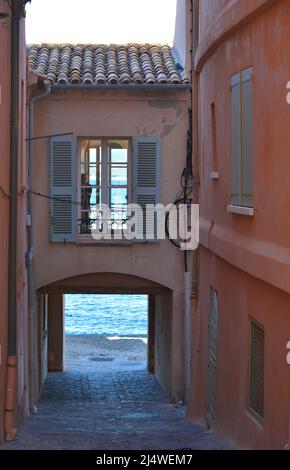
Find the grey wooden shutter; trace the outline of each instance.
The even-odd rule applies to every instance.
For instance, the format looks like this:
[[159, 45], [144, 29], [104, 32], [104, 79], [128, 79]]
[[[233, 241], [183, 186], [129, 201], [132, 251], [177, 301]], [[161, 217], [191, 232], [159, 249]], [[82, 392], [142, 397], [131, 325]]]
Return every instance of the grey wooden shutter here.
[[[136, 137], [133, 141], [134, 177], [133, 192], [134, 202], [143, 208], [143, 217], [138, 220], [137, 225], [137, 238], [149, 240], [154, 240], [156, 236], [156, 215], [153, 211], [153, 205], [160, 203], [160, 138], [152, 137]], [[146, 227], [147, 229], [147, 236], [146, 233]]]
[[50, 139], [50, 186], [51, 190], [50, 231], [50, 238], [52, 242], [70, 242], [74, 241], [76, 237], [77, 219], [77, 205], [72, 202], [76, 201], [76, 147], [76, 139], [72, 136], [66, 136], [62, 137], [55, 137]]
[[251, 321], [250, 356], [250, 404], [249, 402], [250, 410], [252, 411], [261, 418], [265, 417], [264, 416], [264, 373], [265, 339], [264, 328], [258, 324], [254, 321]]
[[252, 82], [253, 71], [252, 67], [242, 72], [242, 205], [248, 207], [253, 207], [253, 80]]
[[231, 82], [231, 106], [232, 128], [232, 182], [231, 203], [234, 205], [241, 205], [241, 148], [242, 144], [241, 139], [241, 82], [241, 74], [237, 74], [232, 77]]
[[217, 354], [217, 339], [218, 317], [218, 300], [217, 293], [215, 289], [211, 289], [210, 309], [209, 330], [209, 353], [208, 376], [208, 389], [209, 395], [208, 404], [209, 414], [208, 416], [210, 425], [215, 419], [216, 415], [216, 376]]

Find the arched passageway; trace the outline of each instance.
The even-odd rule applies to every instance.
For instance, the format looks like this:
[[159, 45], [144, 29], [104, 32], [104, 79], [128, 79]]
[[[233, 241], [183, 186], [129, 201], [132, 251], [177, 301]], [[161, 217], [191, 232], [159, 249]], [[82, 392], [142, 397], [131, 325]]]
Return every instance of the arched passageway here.
[[184, 385], [179, 379], [183, 364], [183, 347], [182, 338], [178, 339], [178, 331], [175, 327], [174, 314], [174, 296], [172, 291], [166, 287], [150, 280], [126, 274], [106, 273], [92, 273], [60, 280], [42, 287], [37, 291], [38, 319], [37, 331], [38, 339], [38, 356], [37, 361], [39, 365], [35, 379], [37, 385], [36, 390], [40, 392], [47, 376], [47, 371], [60, 372], [64, 370], [64, 308], [63, 295], [68, 294], [125, 294], [129, 295], [140, 294], [148, 296], [148, 371], [155, 374], [160, 385], [171, 401], [182, 401], [184, 397]]
[[[108, 450], [123, 449], [216, 449], [229, 448], [230, 444], [223, 439], [208, 432], [202, 427], [187, 420], [185, 416], [186, 408], [182, 402], [184, 385], [178, 373], [182, 367], [183, 344], [179, 329], [182, 316], [175, 318], [178, 303], [173, 292], [165, 287], [148, 280], [132, 276], [106, 273], [81, 276], [62, 280], [41, 288], [37, 292], [38, 301], [37, 324], [38, 340], [38, 388], [42, 391], [38, 406], [38, 416], [30, 416], [14, 442], [8, 445], [6, 449], [104, 449]], [[64, 320], [63, 295], [76, 293], [89, 294], [140, 294], [147, 295], [149, 300], [148, 310], [149, 350], [148, 371], [142, 370], [124, 372], [101, 370], [88, 371], [82, 368], [75, 370], [63, 370], [63, 326]], [[50, 355], [55, 356], [51, 359], [50, 368], [55, 371], [47, 375], [47, 359]], [[47, 327], [49, 342], [44, 332], [43, 327]], [[177, 404], [169, 403], [173, 401], [181, 402]]]

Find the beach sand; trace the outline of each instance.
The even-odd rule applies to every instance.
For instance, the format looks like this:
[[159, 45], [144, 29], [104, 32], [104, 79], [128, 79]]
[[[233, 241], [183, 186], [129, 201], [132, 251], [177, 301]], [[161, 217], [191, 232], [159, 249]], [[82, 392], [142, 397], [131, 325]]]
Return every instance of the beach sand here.
[[102, 337], [91, 335], [65, 335], [65, 370], [73, 371], [96, 372], [108, 372], [140, 370], [146, 369], [147, 365], [147, 338], [136, 338]]

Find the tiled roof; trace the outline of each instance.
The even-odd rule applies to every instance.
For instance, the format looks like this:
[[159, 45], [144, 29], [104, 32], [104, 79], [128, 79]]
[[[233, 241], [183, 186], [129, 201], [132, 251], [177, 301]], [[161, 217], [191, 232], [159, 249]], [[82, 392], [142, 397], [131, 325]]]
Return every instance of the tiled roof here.
[[117, 84], [121, 85], [132, 84], [181, 84], [190, 82], [183, 75], [181, 66], [174, 61], [172, 49], [167, 45], [148, 45], [130, 44], [128, 45], [32, 45], [28, 47], [27, 56], [29, 70], [33, 71], [45, 77], [54, 84], [82, 84], [91, 85], [106, 84], [110, 85]]

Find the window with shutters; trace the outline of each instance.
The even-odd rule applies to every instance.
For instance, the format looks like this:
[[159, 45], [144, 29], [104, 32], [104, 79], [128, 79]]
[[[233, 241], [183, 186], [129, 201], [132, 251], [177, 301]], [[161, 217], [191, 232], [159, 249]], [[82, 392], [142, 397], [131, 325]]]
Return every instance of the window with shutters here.
[[251, 67], [233, 76], [231, 80], [231, 92], [232, 136], [232, 183], [231, 204], [236, 206], [253, 207], [253, 68]]
[[[154, 137], [116, 138], [85, 137], [79, 138], [77, 143], [74, 136], [50, 138], [50, 201], [50, 242], [74, 242], [80, 237], [83, 242], [85, 239], [98, 241], [96, 234], [105, 232], [119, 240], [125, 238], [124, 234], [129, 233], [128, 220], [130, 216], [129, 204], [136, 204], [144, 210], [137, 212], [134, 222], [134, 238], [139, 241], [150, 241], [156, 240], [156, 212], [151, 208], [160, 202], [160, 138]], [[110, 209], [104, 212], [101, 207]]]
[[249, 408], [251, 413], [256, 417], [261, 420], [264, 418], [264, 374], [265, 352], [265, 335], [264, 328], [254, 320], [251, 320], [250, 329], [250, 349], [249, 372]]

